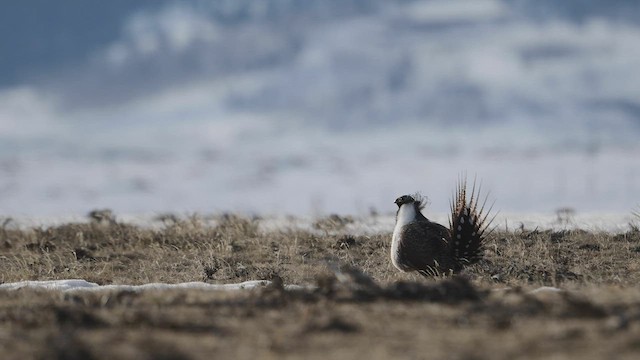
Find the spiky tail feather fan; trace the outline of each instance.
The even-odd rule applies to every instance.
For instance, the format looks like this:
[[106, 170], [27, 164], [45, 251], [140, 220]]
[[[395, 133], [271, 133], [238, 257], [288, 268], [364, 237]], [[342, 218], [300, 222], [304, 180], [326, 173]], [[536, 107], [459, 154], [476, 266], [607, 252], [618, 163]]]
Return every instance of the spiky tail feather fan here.
[[471, 264], [478, 261], [483, 256], [483, 242], [492, 230], [487, 231], [495, 217], [489, 218], [493, 205], [485, 211], [485, 206], [489, 195], [487, 192], [480, 205], [480, 200], [481, 184], [476, 189], [476, 183], [475, 178], [471, 191], [471, 196], [467, 200], [467, 183], [466, 178], [461, 177], [458, 181], [455, 195], [451, 203], [451, 216], [449, 220], [449, 229], [451, 237], [449, 247], [453, 258], [461, 266]]

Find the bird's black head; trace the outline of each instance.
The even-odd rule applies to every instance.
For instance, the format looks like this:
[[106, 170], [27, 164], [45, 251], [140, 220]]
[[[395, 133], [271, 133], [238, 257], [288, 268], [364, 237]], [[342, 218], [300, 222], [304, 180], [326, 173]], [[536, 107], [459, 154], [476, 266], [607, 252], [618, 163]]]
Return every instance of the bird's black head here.
[[399, 207], [400, 207], [405, 204], [410, 204], [415, 202], [416, 201], [413, 196], [408, 195], [404, 195], [399, 197], [395, 200], [395, 204]]
[[418, 210], [422, 210], [428, 202], [428, 198], [427, 198], [419, 193], [416, 193], [412, 195], [404, 195], [399, 197], [395, 200], [395, 204], [400, 208], [403, 204], [414, 204]]

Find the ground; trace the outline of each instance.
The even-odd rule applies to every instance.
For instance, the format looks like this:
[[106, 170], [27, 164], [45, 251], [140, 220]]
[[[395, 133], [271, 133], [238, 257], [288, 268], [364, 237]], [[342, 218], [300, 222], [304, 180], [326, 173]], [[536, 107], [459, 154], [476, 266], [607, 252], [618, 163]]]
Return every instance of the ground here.
[[[193, 281], [232, 283], [256, 279], [272, 280], [270, 285], [252, 290], [232, 291], [189, 290], [107, 291], [50, 291], [34, 289], [0, 290], [0, 349], [3, 359], [110, 359], [311, 358], [512, 359], [520, 358], [593, 359], [605, 358], [636, 359], [640, 354], [640, 230], [631, 226], [626, 233], [616, 234], [580, 231], [542, 231], [530, 229], [496, 230], [486, 240], [485, 260], [466, 269], [462, 275], [431, 278], [397, 272], [391, 265], [388, 254], [391, 231], [370, 236], [348, 231], [352, 218], [335, 216], [319, 219], [308, 229], [285, 227], [265, 230], [258, 219], [227, 215], [217, 217], [213, 226], [196, 217], [179, 220], [169, 216], [160, 227], [138, 227], [99, 217], [85, 224], [69, 224], [48, 228], [16, 229], [7, 222], [0, 230], [0, 271], [2, 282], [80, 278], [100, 284], [180, 283]], [[305, 285], [298, 289], [285, 288], [283, 284]]]

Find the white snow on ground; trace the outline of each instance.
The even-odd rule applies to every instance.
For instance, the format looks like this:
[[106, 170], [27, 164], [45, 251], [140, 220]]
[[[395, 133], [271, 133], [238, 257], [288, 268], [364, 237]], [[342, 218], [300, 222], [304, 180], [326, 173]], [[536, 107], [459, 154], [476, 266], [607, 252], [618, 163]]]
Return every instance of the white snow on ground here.
[[[233, 291], [254, 289], [268, 285], [271, 281], [263, 280], [251, 280], [240, 283], [224, 284], [212, 284], [200, 282], [193, 282], [172, 284], [162, 283], [152, 283], [140, 285], [100, 285], [80, 279], [66, 279], [62, 280], [34, 281], [23, 281], [10, 283], [0, 284], [0, 290], [12, 291], [24, 289], [34, 289], [65, 292], [72, 291], [135, 291], [185, 289], [194, 289], [214, 291]], [[564, 290], [554, 287], [544, 286], [531, 290], [529, 294], [546, 293], [554, 293], [563, 291]], [[301, 285], [284, 285], [285, 290], [313, 289], [313, 287]], [[510, 287], [495, 290], [499, 291], [511, 289]]]
[[[580, 229], [588, 231], [598, 231], [614, 233], [622, 233], [630, 230], [632, 224], [640, 227], [640, 217], [630, 213], [571, 213], [567, 213], [498, 213], [492, 224], [502, 230], [514, 230], [523, 228], [527, 230], [573, 230]], [[361, 217], [342, 217], [342, 219], [352, 219], [338, 232], [356, 235], [371, 235], [383, 233], [392, 233], [395, 221], [395, 215], [388, 214], [384, 215]], [[303, 230], [317, 232], [322, 235], [326, 231], [313, 226], [322, 217], [263, 216], [257, 222], [260, 230], [264, 232], [295, 230]], [[25, 229], [58, 226], [69, 223], [87, 223], [90, 219], [80, 216], [34, 217], [17, 217], [0, 217], [0, 224], [6, 221], [5, 228], [14, 228]], [[146, 228], [161, 229], [168, 224], [158, 219], [158, 214], [141, 214], [137, 215], [117, 215], [117, 221]], [[448, 213], [430, 213], [428, 207], [424, 213], [430, 220], [443, 224], [448, 224]], [[194, 217], [205, 226], [215, 226], [218, 221], [216, 216], [200, 215]], [[193, 218], [192, 214], [184, 215], [176, 214], [177, 219]]]
[[[23, 281], [10, 283], [0, 284], [0, 291], [7, 290], [34, 289], [65, 292], [70, 291], [135, 291], [185, 289], [194, 289], [216, 291], [233, 291], [254, 289], [268, 285], [271, 281], [263, 280], [251, 280], [240, 283], [224, 284], [212, 284], [200, 282], [193, 282], [172, 284], [162, 283], [152, 283], [140, 285], [100, 285], [80, 279], [65, 279], [63, 280], [33, 281]], [[544, 286], [530, 291], [531, 294], [552, 292], [560, 292], [563, 290], [555, 287]], [[283, 287], [287, 290], [311, 289], [312, 287], [300, 285], [286, 285]], [[508, 290], [509, 288], [495, 290]]]
[[231, 284], [212, 284], [201, 282], [193, 282], [172, 284], [160, 283], [152, 283], [140, 285], [100, 285], [80, 279], [67, 279], [65, 280], [33, 281], [25, 281], [10, 283], [0, 284], [0, 290], [16, 290], [28, 288], [35, 289], [66, 291], [103, 291], [107, 290], [128, 291], [159, 290], [182, 289], [222, 290], [231, 291], [236, 290], [251, 289], [267, 285], [271, 282], [264, 280], [254, 280]]

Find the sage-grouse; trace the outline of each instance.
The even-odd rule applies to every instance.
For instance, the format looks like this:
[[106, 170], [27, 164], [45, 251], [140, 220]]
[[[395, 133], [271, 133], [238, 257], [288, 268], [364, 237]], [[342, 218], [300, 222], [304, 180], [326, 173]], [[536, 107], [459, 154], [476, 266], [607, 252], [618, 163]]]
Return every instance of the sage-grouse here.
[[479, 207], [479, 197], [480, 187], [477, 191], [474, 183], [469, 201], [467, 201], [466, 181], [460, 180], [458, 184], [451, 206], [451, 216], [449, 220], [449, 228], [429, 220], [421, 212], [425, 204], [423, 198], [419, 195], [404, 195], [394, 200], [398, 207], [391, 248], [391, 259], [394, 266], [403, 272], [416, 271], [426, 276], [459, 272], [464, 266], [478, 261], [483, 256], [483, 242], [485, 234], [493, 219], [488, 219], [491, 208], [485, 213], [484, 209], [487, 199], [486, 195], [483, 202]]

